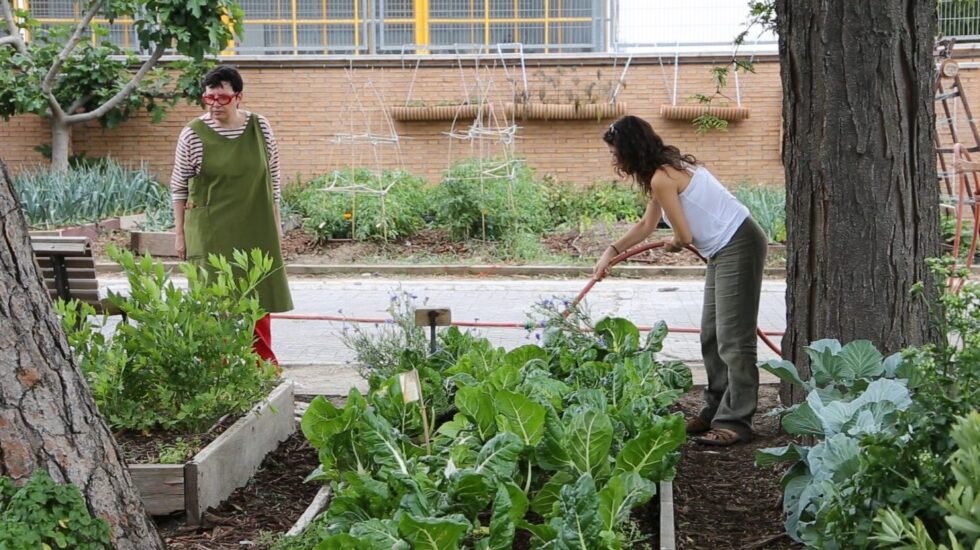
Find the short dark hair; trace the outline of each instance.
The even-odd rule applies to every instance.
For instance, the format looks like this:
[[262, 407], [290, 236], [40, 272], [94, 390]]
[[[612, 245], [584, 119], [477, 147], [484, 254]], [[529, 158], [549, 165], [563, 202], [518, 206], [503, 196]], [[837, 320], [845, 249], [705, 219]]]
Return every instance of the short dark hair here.
[[207, 73], [203, 82], [205, 88], [214, 88], [221, 87], [223, 82], [228, 82], [235, 93], [240, 93], [243, 89], [243, 80], [237, 69], [229, 65], [219, 65]]

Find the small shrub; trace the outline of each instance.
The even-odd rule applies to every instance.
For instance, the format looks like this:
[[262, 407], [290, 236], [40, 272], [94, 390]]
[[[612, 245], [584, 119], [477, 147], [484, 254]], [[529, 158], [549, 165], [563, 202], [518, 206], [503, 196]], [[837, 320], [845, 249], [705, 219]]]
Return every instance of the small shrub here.
[[611, 181], [596, 182], [586, 187], [582, 187], [558, 181], [552, 178], [546, 178], [543, 183], [547, 194], [548, 210], [552, 213], [554, 225], [580, 227], [599, 221], [609, 224], [617, 222], [636, 222], [642, 217], [646, 206], [646, 200], [637, 188], [619, 182]]
[[472, 159], [455, 164], [444, 176], [439, 186], [434, 190], [431, 200], [437, 226], [447, 229], [457, 239], [477, 239], [502, 241], [511, 236], [523, 233], [539, 234], [550, 228], [552, 217], [549, 211], [543, 187], [534, 181], [531, 169], [522, 161], [507, 162], [496, 159]]
[[114, 430], [146, 431], [160, 429], [185, 433], [198, 433], [226, 414], [244, 412], [267, 393], [276, 379], [273, 367], [261, 361], [252, 348], [254, 325], [264, 314], [251, 290], [271, 270], [272, 260], [256, 250], [249, 256], [239, 251], [231, 262], [214, 255], [208, 261], [218, 271], [214, 278], [189, 263], [180, 266], [188, 281], [186, 291], [171, 283], [162, 265], [146, 255], [138, 260], [130, 253], [110, 248], [109, 255], [124, 268], [131, 289], [128, 297], [110, 294], [110, 300], [127, 316], [110, 337], [102, 331], [108, 321], [92, 322], [93, 308], [77, 301], [57, 304], [70, 345], [85, 375], [100, 411]]
[[[412, 235], [424, 226], [427, 207], [427, 192], [425, 180], [401, 171], [383, 171], [380, 177], [365, 169], [349, 169], [328, 174], [285, 194], [283, 200], [304, 217], [304, 228], [322, 241], [337, 238], [353, 238], [358, 240], [379, 239], [393, 239]], [[363, 187], [366, 191], [326, 191], [336, 181], [336, 187]], [[374, 192], [389, 189], [384, 199]]]
[[81, 164], [66, 171], [44, 169], [28, 170], [20, 173], [14, 180], [13, 185], [19, 196], [25, 216], [32, 227], [47, 227], [96, 222], [109, 217], [167, 208], [171, 208], [168, 190], [153, 178], [144, 168], [132, 169], [124, 167], [109, 159], [98, 162]]
[[78, 550], [101, 550], [110, 548], [109, 525], [104, 519], [92, 517], [77, 487], [73, 485], [55, 483], [47, 472], [38, 469], [26, 484], [18, 489], [9, 477], [0, 477], [0, 548], [20, 549], [37, 548], [68, 548]]

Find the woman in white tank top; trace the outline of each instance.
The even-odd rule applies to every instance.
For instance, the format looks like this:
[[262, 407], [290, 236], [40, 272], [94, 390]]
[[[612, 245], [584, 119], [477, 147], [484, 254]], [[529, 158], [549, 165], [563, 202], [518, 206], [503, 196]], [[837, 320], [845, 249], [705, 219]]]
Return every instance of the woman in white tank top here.
[[640, 186], [649, 201], [642, 219], [608, 248], [596, 262], [594, 277], [600, 279], [609, 273], [609, 262], [619, 254], [649, 237], [662, 219], [673, 229], [673, 238], [665, 248], [674, 253], [692, 244], [708, 259], [701, 327], [701, 347], [709, 384], [704, 390], [705, 404], [699, 415], [687, 419], [687, 431], [700, 443], [723, 446], [750, 440], [752, 436], [752, 420], [757, 404], [758, 382], [756, 329], [767, 238], [747, 209], [703, 166], [690, 154], [681, 154], [677, 147], [664, 144], [648, 122], [635, 116], [625, 116], [614, 122], [602, 137], [613, 155], [615, 168], [621, 176], [630, 177]]

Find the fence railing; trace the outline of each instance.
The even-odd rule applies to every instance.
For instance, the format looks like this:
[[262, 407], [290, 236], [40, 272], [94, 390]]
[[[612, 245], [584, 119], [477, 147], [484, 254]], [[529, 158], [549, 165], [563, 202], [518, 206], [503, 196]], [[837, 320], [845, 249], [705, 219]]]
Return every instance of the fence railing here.
[[[225, 53], [229, 55], [341, 55], [418, 53], [425, 54], [452, 53], [457, 45], [488, 45], [520, 42], [528, 53], [619, 52], [640, 52], [668, 54], [715, 52], [731, 48], [731, 40], [744, 29], [748, 14], [744, 0], [690, 0], [686, 2], [656, 2], [645, 0], [238, 0], [245, 13], [244, 32]], [[939, 33], [963, 41], [980, 41], [980, 3], [957, 0], [938, 1]], [[77, 22], [82, 3], [77, 0], [13, 0], [16, 8], [28, 10], [44, 27]], [[126, 49], [135, 50], [139, 44], [130, 20], [122, 19], [112, 21], [96, 18], [92, 25], [106, 30], [110, 41]], [[772, 32], [753, 31], [743, 47], [753, 51], [775, 51], [776, 37]]]

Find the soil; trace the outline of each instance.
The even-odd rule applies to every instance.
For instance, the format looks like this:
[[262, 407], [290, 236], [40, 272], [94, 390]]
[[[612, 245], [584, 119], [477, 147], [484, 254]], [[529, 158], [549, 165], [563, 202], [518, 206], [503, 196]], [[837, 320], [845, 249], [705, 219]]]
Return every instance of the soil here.
[[[778, 417], [769, 413], [778, 407], [778, 385], [760, 386], [758, 411], [754, 419], [754, 438], [752, 442], [725, 448], [704, 446], [692, 441], [684, 445], [674, 485], [675, 529], [678, 550], [706, 549], [777, 550], [803, 548], [784, 534], [782, 515], [782, 494], [779, 482], [784, 470], [779, 468], [765, 469], [754, 466], [754, 456], [757, 449], [786, 445], [792, 438], [781, 430]], [[701, 390], [697, 388], [682, 398], [677, 407], [687, 415], [697, 414], [701, 406]]]
[[[128, 463], [143, 464], [161, 463], [160, 456], [161, 452], [168, 452], [173, 457], [168, 463], [177, 464], [191, 459], [197, 453], [213, 441], [237, 420], [240, 416], [226, 415], [205, 432], [196, 434], [178, 434], [163, 432], [155, 432], [143, 433], [127, 431], [114, 434], [115, 440], [119, 445], [123, 455]], [[178, 449], [182, 452], [183, 458], [179, 459], [173, 454]]]
[[[780, 478], [783, 471], [776, 469], [759, 469], [754, 464], [754, 452], [760, 448], [785, 445], [791, 438], [780, 431], [778, 418], [768, 414], [778, 406], [778, 386], [765, 385], [760, 388], [759, 409], [755, 418], [755, 439], [750, 443], [727, 448], [707, 447], [691, 442], [684, 445], [674, 485], [675, 529], [678, 550], [706, 549], [783, 550], [800, 548], [785, 535], [782, 526]], [[221, 506], [206, 513], [204, 527], [188, 528], [180, 515], [157, 519], [159, 529], [170, 548], [179, 550], [269, 548], [274, 535], [287, 531], [303, 512], [318, 491], [316, 484], [303, 484], [304, 477], [318, 465], [317, 454], [298, 431], [263, 462], [260, 469], [247, 486], [238, 490]], [[655, 533], [659, 524], [658, 499], [654, 498], [650, 503], [635, 512], [633, 518], [644, 533]], [[687, 414], [696, 414], [701, 402], [700, 388], [682, 397], [677, 408]], [[635, 547], [657, 547], [655, 535]], [[330, 399], [340, 407], [344, 398]]]

